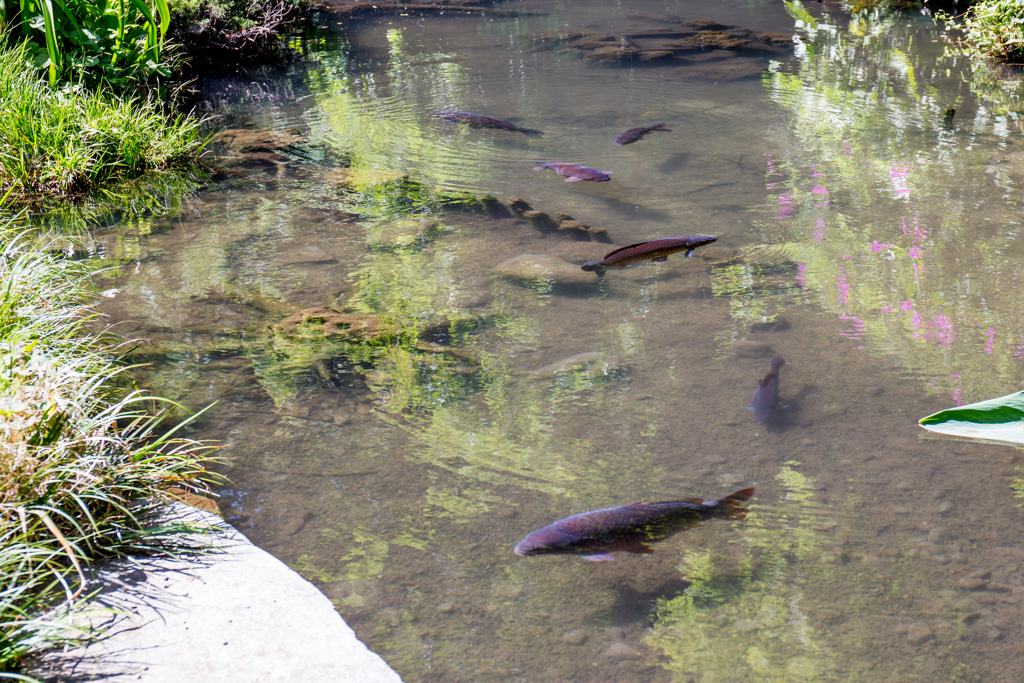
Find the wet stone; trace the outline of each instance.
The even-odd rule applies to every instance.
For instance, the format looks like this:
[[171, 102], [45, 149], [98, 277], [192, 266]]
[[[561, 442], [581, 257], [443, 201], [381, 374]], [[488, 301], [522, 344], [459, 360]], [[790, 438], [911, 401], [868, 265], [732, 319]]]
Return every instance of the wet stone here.
[[590, 241], [589, 227], [585, 224], [574, 220], [563, 220], [556, 229], [560, 232], [573, 239], [584, 240]]
[[582, 645], [587, 641], [588, 637], [585, 631], [579, 629], [575, 629], [565, 633], [562, 638], [564, 643], [577, 646]]
[[517, 215], [522, 216], [525, 212], [533, 210], [533, 207], [526, 201], [518, 197], [514, 196], [509, 199], [508, 209], [513, 213]]
[[287, 522], [281, 529], [280, 533], [284, 536], [291, 536], [296, 534], [303, 529], [307, 521], [311, 516], [310, 512], [305, 512], [300, 515]]
[[603, 656], [612, 659], [622, 660], [634, 658], [638, 656], [636, 650], [626, 643], [621, 641], [613, 643], [603, 652]]
[[769, 357], [775, 353], [774, 349], [766, 342], [749, 340], [738, 340], [732, 344], [732, 349], [737, 358], [748, 358], [753, 359]]
[[524, 254], [508, 260], [496, 266], [495, 272], [499, 275], [522, 284], [547, 284], [552, 286], [590, 288], [596, 287], [597, 279], [593, 274], [581, 270], [580, 266], [552, 256], [536, 254]]
[[752, 323], [750, 327], [751, 331], [760, 332], [779, 332], [787, 330], [791, 328], [791, 324], [784, 316], [777, 316], [774, 320]]
[[455, 611], [456, 607], [454, 603], [449, 601], [439, 603], [436, 608], [438, 612], [445, 614]]
[[305, 140], [302, 136], [290, 131], [257, 130], [247, 129], [228, 129], [217, 134], [212, 140], [211, 144], [221, 144], [236, 152], [255, 152], [275, 150], [287, 147]]
[[522, 213], [522, 217], [527, 220], [532, 228], [541, 232], [552, 232], [558, 229], [559, 226], [547, 213], [534, 210], [529, 210]]
[[909, 625], [907, 633], [907, 642], [914, 646], [920, 646], [934, 638], [934, 634], [931, 628], [927, 625], [920, 622]]

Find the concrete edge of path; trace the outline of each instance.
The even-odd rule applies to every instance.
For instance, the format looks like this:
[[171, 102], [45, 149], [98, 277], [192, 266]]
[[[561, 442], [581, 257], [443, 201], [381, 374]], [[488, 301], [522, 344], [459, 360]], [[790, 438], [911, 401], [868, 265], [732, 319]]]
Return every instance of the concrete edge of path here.
[[282, 562], [256, 546], [214, 514], [179, 504], [169, 506], [168, 517], [222, 528], [224, 533], [201, 538], [217, 550], [213, 554], [176, 558], [142, 556], [104, 562], [97, 569], [92, 589], [100, 593], [77, 607], [70, 617], [72, 623], [96, 628], [106, 636], [84, 646], [53, 651], [40, 658], [32, 674], [54, 682], [100, 680], [116, 682], [144, 680], [148, 683], [189, 683], [193, 681], [229, 681], [233, 683], [310, 682], [402, 683], [398, 674], [358, 639], [325, 595]]

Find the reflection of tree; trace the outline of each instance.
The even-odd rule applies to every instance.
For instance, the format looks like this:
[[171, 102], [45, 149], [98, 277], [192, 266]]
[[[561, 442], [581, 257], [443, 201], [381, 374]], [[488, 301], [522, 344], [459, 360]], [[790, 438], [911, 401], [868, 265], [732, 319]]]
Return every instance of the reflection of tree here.
[[[1014, 200], [1020, 167], [1014, 158], [995, 164], [1010, 130], [1006, 120], [991, 115], [991, 101], [975, 99], [978, 89], [968, 60], [932, 41], [937, 35], [930, 19], [909, 20], [901, 13], [876, 10], [854, 14], [846, 28], [797, 15], [809, 38], [794, 73], [774, 67], [764, 80], [771, 98], [786, 109], [796, 144], [784, 144], [785, 153], [767, 158], [767, 184], [772, 197], [758, 225], [768, 243], [781, 244], [781, 250], [800, 265], [797, 282], [815, 292], [817, 299], [847, 323], [844, 334], [859, 345], [869, 344], [895, 354], [910, 371], [933, 377], [936, 368], [951, 368], [934, 379], [935, 388], [960, 401], [1001, 394], [1021, 377], [1024, 336], [1020, 298], [1007, 293], [1020, 290], [1024, 276], [1019, 259], [1008, 257], [1020, 231]], [[1003, 107], [1019, 95], [1019, 89], [998, 92]], [[951, 118], [946, 108], [961, 109], [960, 118]]]

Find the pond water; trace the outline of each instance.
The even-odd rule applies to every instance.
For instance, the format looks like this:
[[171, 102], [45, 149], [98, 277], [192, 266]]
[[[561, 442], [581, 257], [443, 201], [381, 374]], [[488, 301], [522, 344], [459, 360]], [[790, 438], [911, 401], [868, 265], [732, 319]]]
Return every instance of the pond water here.
[[[1024, 241], [1020, 240], [1024, 145], [1017, 104], [1021, 86], [959, 56], [920, 7], [855, 13], [817, 3], [529, 0], [469, 11], [368, 18], [342, 26], [327, 14], [306, 63], [254, 79], [204, 83], [229, 128], [280, 132], [255, 144], [219, 148], [221, 171], [201, 194], [168, 217], [125, 222], [95, 236], [112, 264], [102, 305], [122, 335], [147, 339], [134, 356], [152, 364], [145, 385], [196, 410], [213, 402], [193, 436], [220, 441], [228, 479], [219, 504], [231, 523], [323, 589], [363, 640], [409, 681], [1017, 681], [1024, 652], [1024, 549], [1019, 545], [1024, 477], [1015, 448], [923, 438], [916, 420], [937, 410], [1018, 390], [1024, 371]], [[612, 563], [568, 556], [519, 557], [511, 549], [527, 533], [572, 513], [636, 501], [714, 498], [750, 485], [757, 489], [744, 521], [712, 520], [658, 544], [653, 555], [619, 554]], [[719, 237], [693, 255], [609, 271], [603, 281], [577, 268], [618, 245], [683, 234]], [[761, 424], [746, 407], [774, 352], [783, 356], [779, 407]], [[452, 203], [457, 192], [521, 199], [563, 224], [547, 230], [500, 207]], [[473, 111], [544, 132], [543, 137], [445, 122], [430, 110]], [[535, 161], [565, 161], [613, 172], [611, 182], [568, 182]], [[323, 322], [391, 330], [368, 341], [320, 336]], [[662, 123], [669, 127], [627, 147], [611, 143], [625, 129]]]

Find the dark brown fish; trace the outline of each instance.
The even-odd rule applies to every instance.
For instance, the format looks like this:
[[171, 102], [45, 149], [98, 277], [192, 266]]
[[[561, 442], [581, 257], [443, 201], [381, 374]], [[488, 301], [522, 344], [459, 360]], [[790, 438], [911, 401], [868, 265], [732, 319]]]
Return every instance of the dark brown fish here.
[[631, 263], [648, 260], [658, 263], [665, 262], [670, 254], [685, 250], [685, 256], [690, 257], [697, 248], [717, 241], [717, 236], [677, 236], [652, 240], [634, 244], [614, 250], [598, 261], [587, 262], [580, 267], [585, 271], [596, 271], [599, 279], [603, 277], [605, 271], [609, 267], [614, 266], [620, 269]]
[[507, 130], [515, 132], [521, 132], [530, 137], [539, 137], [544, 134], [542, 131], [524, 128], [514, 124], [489, 117], [470, 113], [454, 111], [435, 110], [427, 113], [437, 116], [454, 123], [464, 123], [474, 127], [493, 128]]
[[566, 176], [566, 182], [574, 182], [584, 180], [599, 182], [605, 182], [610, 180], [611, 172], [606, 172], [595, 169], [589, 167], [558, 162], [538, 162], [533, 170], [537, 170], [550, 169], [563, 176]]
[[664, 124], [657, 124], [653, 126], [630, 129], [617, 136], [614, 141], [616, 145], [624, 145], [633, 143], [642, 139], [646, 133], [656, 131], [671, 132], [671, 129], [667, 129]]
[[541, 529], [532, 532], [516, 545], [514, 550], [518, 555], [576, 554], [590, 561], [613, 560], [612, 552], [621, 551], [646, 554], [653, 552], [650, 544], [664, 540], [678, 532], [695, 526], [710, 518], [742, 519], [747, 511], [742, 505], [753, 496], [754, 488], [745, 488], [718, 500], [703, 501], [696, 499], [683, 501], [641, 502], [586, 512], [567, 517]]
[[767, 423], [773, 410], [777, 406], [779, 398], [779, 369], [786, 363], [780, 355], [774, 355], [770, 361], [770, 371], [759, 382], [753, 393], [750, 406], [747, 408], [752, 411], [756, 421], [763, 424]]

